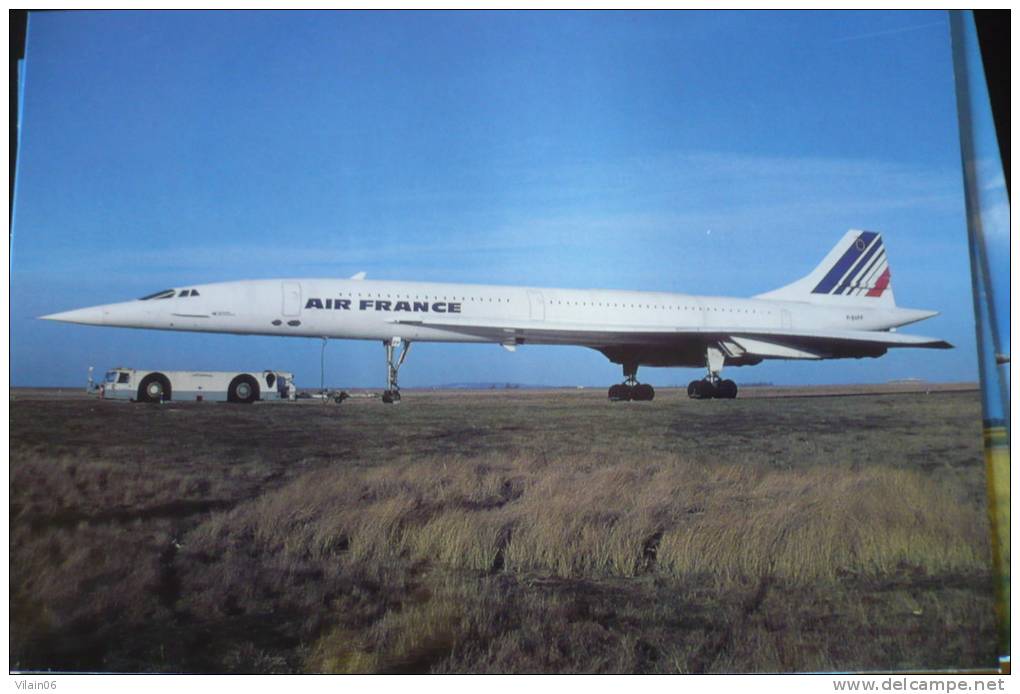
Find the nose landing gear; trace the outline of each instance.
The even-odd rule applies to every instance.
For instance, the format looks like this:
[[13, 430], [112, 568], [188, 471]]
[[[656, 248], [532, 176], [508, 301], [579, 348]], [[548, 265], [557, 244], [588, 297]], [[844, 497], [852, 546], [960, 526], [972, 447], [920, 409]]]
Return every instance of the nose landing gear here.
[[386, 350], [387, 372], [387, 387], [382, 396], [382, 403], [391, 404], [399, 403], [401, 399], [399, 388], [397, 381], [399, 369], [405, 360], [411, 344], [409, 341], [403, 341], [403, 345], [398, 359], [394, 361], [395, 348], [402, 342], [401, 338], [397, 337], [382, 341]]

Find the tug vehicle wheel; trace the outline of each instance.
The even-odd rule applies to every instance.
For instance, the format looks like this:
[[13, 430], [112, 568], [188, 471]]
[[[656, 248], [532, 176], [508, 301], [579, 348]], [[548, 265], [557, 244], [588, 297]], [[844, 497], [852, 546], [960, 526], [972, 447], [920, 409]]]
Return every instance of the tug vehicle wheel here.
[[243, 374], [234, 378], [231, 382], [228, 388], [228, 402], [243, 404], [250, 404], [259, 399], [259, 388], [255, 379], [248, 375]]
[[171, 386], [169, 381], [166, 376], [160, 373], [152, 373], [143, 378], [139, 386], [137, 399], [139, 402], [154, 403], [171, 400]]

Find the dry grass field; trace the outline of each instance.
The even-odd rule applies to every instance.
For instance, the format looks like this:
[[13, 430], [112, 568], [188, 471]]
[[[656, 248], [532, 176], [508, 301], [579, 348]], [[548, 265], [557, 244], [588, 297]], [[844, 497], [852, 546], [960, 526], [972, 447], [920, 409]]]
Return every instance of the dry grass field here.
[[736, 672], [995, 667], [995, 631], [981, 451], [980, 407], [977, 392], [689, 401], [681, 391], [660, 390], [654, 403], [608, 403], [601, 391], [407, 393], [398, 407], [370, 400], [242, 406], [208, 403], [146, 405], [13, 393], [10, 412], [11, 664], [18, 669], [168, 672]]

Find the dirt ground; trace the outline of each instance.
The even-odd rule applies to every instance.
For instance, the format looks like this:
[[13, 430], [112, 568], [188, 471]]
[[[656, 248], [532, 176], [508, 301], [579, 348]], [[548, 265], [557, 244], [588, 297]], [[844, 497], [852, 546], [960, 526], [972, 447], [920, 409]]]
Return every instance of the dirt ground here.
[[608, 403], [602, 390], [406, 391], [402, 404], [390, 407], [371, 397], [354, 397], [340, 405], [309, 401], [239, 406], [215, 403], [132, 404], [86, 398], [80, 391], [12, 390], [10, 405], [11, 667], [32, 670], [163, 672], [750, 672], [994, 667], [995, 635], [978, 393], [964, 385], [937, 387], [903, 383], [834, 395], [832, 389], [747, 389], [734, 401], [690, 401], [681, 390], [661, 389], [652, 403]]

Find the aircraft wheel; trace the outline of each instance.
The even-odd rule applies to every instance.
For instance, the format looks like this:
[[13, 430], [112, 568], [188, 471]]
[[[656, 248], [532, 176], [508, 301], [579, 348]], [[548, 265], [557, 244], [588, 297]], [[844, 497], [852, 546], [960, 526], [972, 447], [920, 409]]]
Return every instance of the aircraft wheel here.
[[139, 385], [138, 394], [138, 402], [156, 403], [171, 399], [171, 386], [167, 378], [162, 373], [153, 373], [145, 377]]
[[239, 375], [232, 380], [228, 388], [228, 402], [242, 404], [250, 404], [255, 402], [259, 397], [259, 388], [255, 379], [248, 375]]
[[719, 397], [717, 386], [707, 379], [697, 381], [692, 381], [688, 387], [688, 394], [690, 398], [697, 399], [709, 399]]
[[385, 390], [382, 395], [382, 402], [388, 404], [398, 403], [401, 398], [399, 391], [395, 390]]
[[639, 384], [633, 387], [633, 399], [636, 401], [651, 401], [654, 397], [654, 388], [649, 384]]
[[720, 382], [717, 387], [716, 398], [733, 399], [737, 397], [737, 386], [735, 382], [729, 379], [727, 379]]
[[631, 388], [625, 384], [615, 384], [609, 388], [608, 394], [610, 401], [616, 402], [623, 401], [628, 401], [632, 399]]

